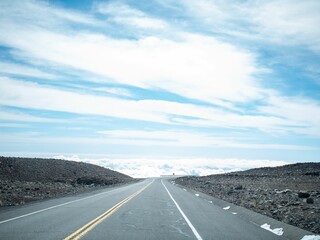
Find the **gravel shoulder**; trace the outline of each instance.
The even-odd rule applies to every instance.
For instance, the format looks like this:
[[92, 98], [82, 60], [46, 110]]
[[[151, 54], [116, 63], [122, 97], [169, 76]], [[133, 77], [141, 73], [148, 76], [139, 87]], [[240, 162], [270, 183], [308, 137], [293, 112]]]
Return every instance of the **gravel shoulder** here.
[[249, 209], [283, 222], [317, 234], [320, 234], [320, 163], [301, 163], [271, 168], [261, 168], [238, 172], [200, 177], [182, 177], [175, 180], [176, 183], [183, 186]]

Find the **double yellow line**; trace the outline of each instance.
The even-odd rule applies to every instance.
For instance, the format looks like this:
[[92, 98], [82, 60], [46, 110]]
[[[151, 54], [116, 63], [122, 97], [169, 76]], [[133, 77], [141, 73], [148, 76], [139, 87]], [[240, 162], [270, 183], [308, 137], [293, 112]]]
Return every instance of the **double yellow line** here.
[[149, 186], [153, 183], [153, 181], [141, 189], [131, 195], [125, 199], [118, 203], [108, 210], [82, 227], [64, 239], [65, 240], [76, 240], [81, 238], [90, 231], [107, 218], [115, 212], [122, 206], [138, 195], [143, 191]]

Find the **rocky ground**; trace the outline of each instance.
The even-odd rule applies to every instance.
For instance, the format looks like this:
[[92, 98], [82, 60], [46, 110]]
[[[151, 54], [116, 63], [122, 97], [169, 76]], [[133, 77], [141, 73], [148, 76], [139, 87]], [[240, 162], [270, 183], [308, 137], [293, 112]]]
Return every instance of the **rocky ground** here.
[[175, 180], [176, 183], [224, 200], [255, 211], [281, 221], [298, 227], [318, 234], [320, 233], [320, 163], [300, 163], [280, 167], [252, 169], [250, 170], [225, 174], [213, 175], [202, 177], [183, 177]]
[[11, 158], [7, 157], [0, 157], [0, 207], [5, 206], [18, 205], [37, 200], [56, 197], [83, 192], [105, 187], [116, 184], [123, 184], [138, 180], [117, 172], [91, 164], [86, 163], [52, 159]]

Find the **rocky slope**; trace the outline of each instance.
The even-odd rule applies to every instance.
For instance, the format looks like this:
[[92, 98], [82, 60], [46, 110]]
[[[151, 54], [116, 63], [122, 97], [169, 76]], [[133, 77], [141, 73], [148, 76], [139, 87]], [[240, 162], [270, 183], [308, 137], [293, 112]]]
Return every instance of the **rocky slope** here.
[[27, 202], [37, 200], [82, 192], [115, 184], [119, 184], [128, 183], [136, 180], [124, 174], [91, 164], [86, 163], [52, 159], [39, 159], [4, 157], [0, 157], [0, 206], [6, 206], [23, 204]]
[[238, 172], [200, 177], [183, 177], [175, 180], [176, 183], [224, 200], [247, 208], [284, 222], [318, 234], [320, 233], [320, 163], [301, 163], [272, 168], [261, 168]]

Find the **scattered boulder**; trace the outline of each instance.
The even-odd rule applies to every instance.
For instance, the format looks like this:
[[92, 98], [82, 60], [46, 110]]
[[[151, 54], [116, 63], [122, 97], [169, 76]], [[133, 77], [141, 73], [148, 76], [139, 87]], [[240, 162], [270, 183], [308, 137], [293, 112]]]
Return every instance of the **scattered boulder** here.
[[310, 197], [310, 194], [308, 192], [304, 192], [302, 191], [298, 193], [298, 197], [301, 198], [306, 198]]
[[311, 204], [315, 203], [314, 202], [313, 198], [310, 198], [310, 197], [306, 199], [306, 203]]

